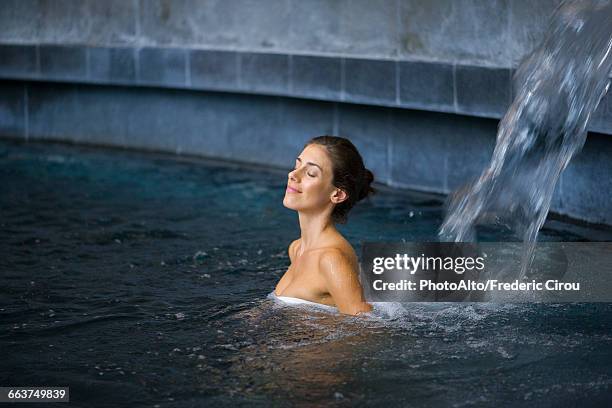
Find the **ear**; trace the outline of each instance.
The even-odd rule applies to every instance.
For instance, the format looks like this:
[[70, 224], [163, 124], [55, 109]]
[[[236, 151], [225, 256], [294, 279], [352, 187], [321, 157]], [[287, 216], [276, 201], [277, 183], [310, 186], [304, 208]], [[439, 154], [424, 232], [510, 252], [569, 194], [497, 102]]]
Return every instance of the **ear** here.
[[336, 188], [332, 194], [331, 199], [331, 200], [334, 204], [338, 204], [348, 199], [348, 195], [344, 190], [337, 188]]

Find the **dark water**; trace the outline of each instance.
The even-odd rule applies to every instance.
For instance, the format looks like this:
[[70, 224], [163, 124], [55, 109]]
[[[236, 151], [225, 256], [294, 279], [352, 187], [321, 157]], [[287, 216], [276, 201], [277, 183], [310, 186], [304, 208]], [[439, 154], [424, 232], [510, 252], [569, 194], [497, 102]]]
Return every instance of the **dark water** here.
[[[0, 351], [0, 386], [70, 386], [71, 406], [323, 406], [609, 406], [612, 400], [612, 307], [608, 304], [410, 304], [381, 306], [371, 318], [351, 318], [310, 309], [281, 306], [266, 298], [288, 265], [287, 245], [299, 235], [296, 215], [282, 206], [286, 174], [142, 154], [51, 145], [0, 142]], [[368, 203], [358, 205], [343, 231], [355, 246], [364, 240], [409, 241], [435, 240], [443, 216], [440, 202], [426, 196], [383, 191]], [[610, 231], [580, 228], [558, 221], [545, 224], [540, 239], [555, 241], [611, 240]], [[503, 239], [499, 232], [482, 231], [482, 240]]]

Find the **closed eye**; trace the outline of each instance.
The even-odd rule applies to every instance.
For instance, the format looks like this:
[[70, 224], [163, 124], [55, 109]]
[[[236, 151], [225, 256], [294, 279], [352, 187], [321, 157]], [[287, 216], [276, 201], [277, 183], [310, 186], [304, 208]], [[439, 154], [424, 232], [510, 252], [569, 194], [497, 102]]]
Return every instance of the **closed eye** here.
[[[302, 161], [299, 157], [297, 158], [296, 159], [296, 164], [295, 162], [294, 170], [297, 170], [299, 166], [302, 162]], [[306, 174], [310, 177], [315, 177], [318, 175], [315, 173], [311, 173], [307, 172]], [[314, 163], [308, 162], [307, 164], [308, 166], [312, 166], [321, 167]]]

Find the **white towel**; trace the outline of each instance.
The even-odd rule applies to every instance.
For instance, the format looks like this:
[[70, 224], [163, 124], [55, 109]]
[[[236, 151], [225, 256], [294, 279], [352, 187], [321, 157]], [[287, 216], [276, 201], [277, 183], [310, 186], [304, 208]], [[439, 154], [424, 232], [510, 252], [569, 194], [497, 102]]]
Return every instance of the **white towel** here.
[[304, 305], [321, 308], [331, 311], [337, 311], [337, 307], [322, 304], [306, 300], [299, 298], [284, 296], [277, 296], [273, 290], [267, 297], [290, 305]]

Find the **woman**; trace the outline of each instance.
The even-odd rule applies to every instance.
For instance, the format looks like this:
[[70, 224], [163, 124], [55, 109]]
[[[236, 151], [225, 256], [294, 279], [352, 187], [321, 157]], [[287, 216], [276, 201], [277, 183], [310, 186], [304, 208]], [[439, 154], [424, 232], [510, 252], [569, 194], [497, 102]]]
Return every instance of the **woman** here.
[[354, 315], [372, 310], [372, 306], [365, 302], [361, 285], [358, 276], [358, 259], [351, 245], [335, 228], [335, 223], [345, 223], [348, 213], [355, 203], [374, 192], [370, 185], [374, 178], [372, 173], [364, 167], [363, 160], [355, 147], [348, 139], [330, 136], [320, 136], [310, 140], [296, 160], [295, 168], [288, 175], [288, 183], [283, 203], [286, 207], [298, 211], [301, 233], [301, 237], [291, 243], [288, 250], [291, 265], [276, 286], [274, 293], [280, 300], [291, 302], [300, 302], [307, 301], [329, 306], [334, 306], [342, 313]]

